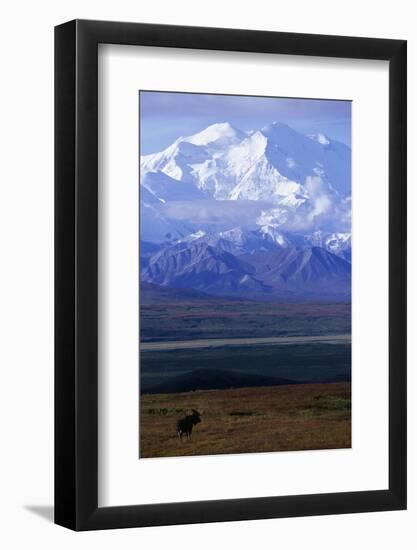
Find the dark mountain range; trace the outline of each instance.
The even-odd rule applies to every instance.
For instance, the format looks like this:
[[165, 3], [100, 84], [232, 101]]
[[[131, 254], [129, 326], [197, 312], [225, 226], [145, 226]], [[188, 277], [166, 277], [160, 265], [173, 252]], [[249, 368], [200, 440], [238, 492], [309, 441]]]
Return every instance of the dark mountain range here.
[[166, 248], [151, 258], [148, 265], [142, 272], [141, 277], [142, 281], [175, 288], [190, 288], [211, 294], [222, 295], [241, 295], [245, 292], [261, 294], [269, 291], [263, 284], [251, 275], [256, 271], [253, 266], [231, 253], [224, 250], [220, 244], [213, 246], [205, 242], [191, 242]]
[[287, 248], [271, 252], [257, 252], [250, 255], [244, 255], [240, 258], [255, 267], [254, 276], [273, 289], [272, 294], [285, 290], [296, 294], [338, 296], [342, 298], [348, 298], [350, 294], [351, 267], [349, 263], [341, 258], [321, 248], [313, 247], [309, 249]]
[[212, 295], [241, 297], [260, 300], [272, 298], [295, 299], [301, 298], [346, 300], [350, 298], [351, 286], [351, 265], [344, 259], [320, 247], [301, 248], [289, 245], [255, 249], [251, 244], [251, 252], [247, 252], [242, 244], [231, 242], [220, 237], [216, 239], [206, 237], [166, 246], [149, 257], [141, 272], [141, 281], [165, 287], [180, 289], [192, 289]]

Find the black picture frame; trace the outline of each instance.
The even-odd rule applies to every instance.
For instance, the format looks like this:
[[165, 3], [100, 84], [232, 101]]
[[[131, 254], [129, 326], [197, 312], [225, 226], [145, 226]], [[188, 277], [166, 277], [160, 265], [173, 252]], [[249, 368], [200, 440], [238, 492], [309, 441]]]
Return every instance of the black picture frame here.
[[[206, 28], [79, 20], [74, 20], [55, 27], [55, 341], [55, 523], [76, 530], [86, 530], [333, 514], [406, 509], [406, 40], [394, 40], [212, 28]], [[389, 489], [328, 494], [317, 494], [111, 507], [98, 507], [98, 287], [98, 43], [183, 48], [362, 59], [385, 60], [389, 62], [389, 472]]]

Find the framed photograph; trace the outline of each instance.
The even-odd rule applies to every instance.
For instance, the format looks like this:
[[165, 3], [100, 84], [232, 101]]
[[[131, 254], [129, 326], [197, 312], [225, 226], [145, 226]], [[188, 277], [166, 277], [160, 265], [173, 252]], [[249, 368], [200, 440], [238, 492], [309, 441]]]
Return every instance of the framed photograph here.
[[395, 40], [77, 20], [55, 28], [55, 256], [56, 260], [55, 397], [55, 523], [76, 530], [86, 530], [406, 509], [406, 41]]

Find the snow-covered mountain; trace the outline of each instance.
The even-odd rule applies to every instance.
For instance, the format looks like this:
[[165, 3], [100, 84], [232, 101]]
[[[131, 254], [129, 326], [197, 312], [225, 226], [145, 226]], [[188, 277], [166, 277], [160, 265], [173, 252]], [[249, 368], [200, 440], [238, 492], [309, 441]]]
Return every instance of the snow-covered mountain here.
[[[206, 224], [194, 225], [194, 230], [210, 229], [210, 223], [216, 215], [213, 204], [220, 201], [247, 202], [259, 205], [258, 215], [242, 220], [242, 226], [266, 225], [294, 232], [311, 232], [319, 230], [344, 232], [348, 227], [348, 221], [340, 228], [343, 219], [349, 220], [350, 204], [351, 152], [347, 146], [321, 134], [306, 136], [283, 124], [275, 122], [257, 131], [243, 132], [226, 122], [212, 125], [191, 136], [179, 138], [164, 151], [140, 157], [141, 205], [151, 205], [164, 226], [174, 226], [174, 234], [176, 225], [181, 226], [184, 221], [190, 226], [189, 208], [185, 209], [183, 219], [178, 206], [173, 217], [173, 204], [180, 202], [192, 202], [196, 205], [195, 210]], [[235, 221], [230, 224], [227, 216], [224, 220], [224, 231], [233, 228]], [[177, 236], [183, 235], [183, 229], [179, 228]], [[155, 232], [161, 237], [165, 230]], [[218, 217], [224, 216], [224, 207]]]
[[182, 140], [196, 145], [205, 147], [208, 151], [212, 152], [214, 156], [222, 155], [225, 149], [233, 145], [237, 144], [245, 138], [247, 134], [233, 127], [233, 126], [226, 122], [227, 123], [217, 123], [210, 126], [198, 133]]
[[141, 189], [144, 195], [141, 199], [145, 202], [158, 202], [190, 200], [197, 200], [205, 198], [204, 194], [196, 187], [189, 182], [175, 179], [158, 170], [143, 173], [141, 180]]
[[192, 136], [179, 138], [170, 146], [162, 152], [141, 156], [141, 179], [149, 172], [161, 172], [178, 181], [193, 183], [198, 188], [214, 198], [236, 200], [243, 197], [252, 200], [272, 199], [279, 202], [282, 197], [293, 195], [296, 201], [308, 200], [308, 192], [304, 187], [308, 177], [321, 177], [329, 190], [343, 197], [350, 195], [350, 149], [342, 143], [333, 141], [321, 134], [317, 136], [305, 136], [284, 124], [275, 122], [257, 131], [247, 134], [234, 128], [228, 123], [215, 124]]
[[141, 156], [141, 179], [149, 172], [164, 173], [174, 179], [179, 181], [192, 183], [196, 188], [206, 192], [209, 197], [222, 198], [222, 185], [227, 187], [227, 178], [222, 172], [224, 165], [219, 159], [223, 157], [227, 151], [237, 145], [246, 137], [245, 133], [233, 128], [229, 123], [218, 123], [210, 126], [197, 134], [187, 137], [180, 137], [175, 142], [162, 152]]
[[351, 262], [351, 232], [339, 233], [328, 233], [321, 231], [317, 231], [312, 234], [305, 236], [306, 241], [312, 245], [323, 248], [330, 252]]
[[283, 124], [275, 122], [259, 130], [244, 133], [226, 122], [212, 125], [191, 136], [179, 138], [163, 151], [140, 157], [140, 181], [141, 281], [166, 288], [191, 289], [214, 295], [226, 295], [264, 299], [268, 297], [349, 299], [351, 262], [350, 203], [351, 153], [348, 147], [320, 133], [306, 136]]
[[311, 192], [306, 185], [308, 178], [320, 178], [327, 193], [343, 197], [350, 194], [350, 149], [343, 144], [317, 141], [301, 134], [286, 125], [275, 122], [250, 136], [229, 151], [224, 159], [237, 175], [236, 184], [230, 195], [232, 199], [270, 200], [275, 203], [298, 207], [310, 199]]

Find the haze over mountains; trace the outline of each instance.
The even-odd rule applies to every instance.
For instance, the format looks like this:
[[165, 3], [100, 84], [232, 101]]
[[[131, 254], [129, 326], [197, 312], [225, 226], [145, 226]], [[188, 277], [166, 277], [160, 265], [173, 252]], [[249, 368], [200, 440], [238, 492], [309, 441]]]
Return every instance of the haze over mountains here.
[[245, 133], [226, 123], [215, 124], [192, 136], [179, 138], [164, 151], [141, 157], [140, 177], [141, 207], [141, 282], [178, 289], [191, 289], [212, 295], [242, 297], [254, 299], [285, 298], [319, 298], [345, 300], [350, 298], [351, 254], [350, 214], [351, 204], [351, 152], [348, 147], [321, 134], [306, 136], [283, 124], [275, 122], [259, 131]]

